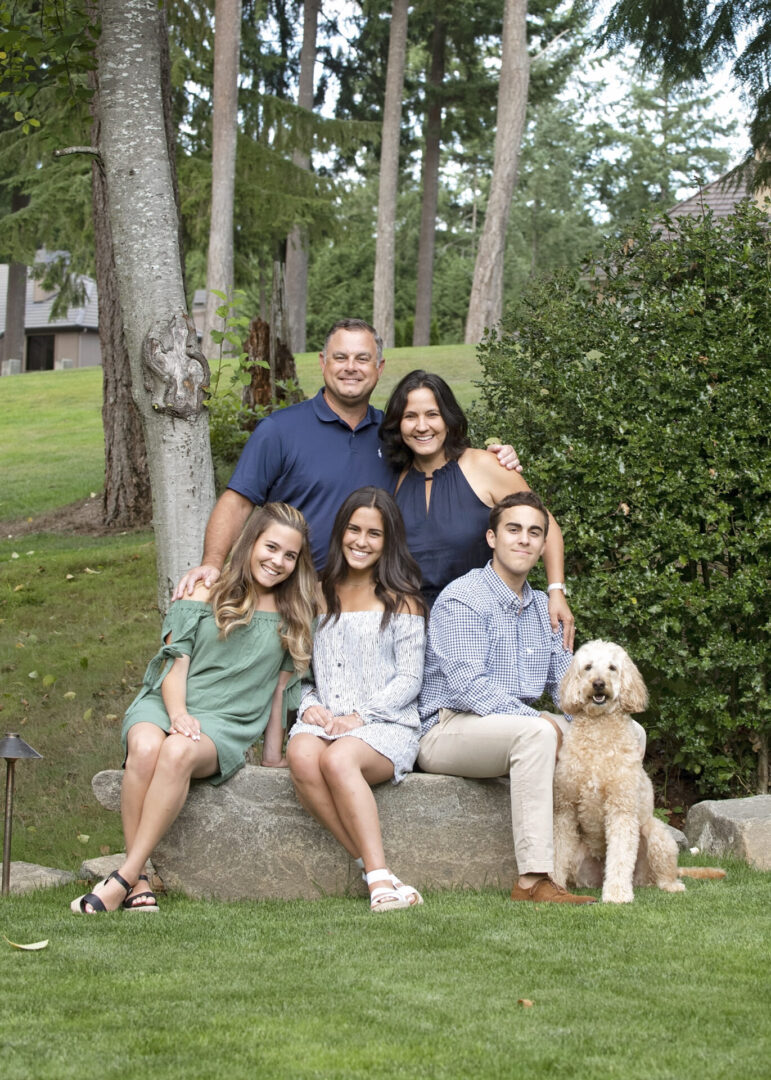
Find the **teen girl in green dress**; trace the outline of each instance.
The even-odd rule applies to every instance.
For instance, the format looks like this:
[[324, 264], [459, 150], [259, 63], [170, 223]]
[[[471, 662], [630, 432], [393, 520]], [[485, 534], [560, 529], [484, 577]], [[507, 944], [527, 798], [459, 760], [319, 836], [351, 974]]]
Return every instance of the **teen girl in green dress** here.
[[308, 667], [312, 645], [311, 630], [315, 609], [315, 577], [310, 556], [306, 523], [300, 512], [284, 503], [270, 503], [252, 513], [219, 580], [209, 589], [199, 583], [192, 597], [172, 604], [162, 629], [162, 647], [147, 669], [142, 690], [125, 714], [122, 736], [126, 754], [121, 806], [127, 857], [122, 866], [87, 894], [72, 902], [72, 912], [90, 914], [123, 908], [136, 911], [158, 911], [157, 903], [143, 874], [147, 858], [180, 812], [193, 778], [220, 784], [244, 765], [245, 751], [265, 732], [265, 763], [280, 764], [283, 733], [284, 691]]

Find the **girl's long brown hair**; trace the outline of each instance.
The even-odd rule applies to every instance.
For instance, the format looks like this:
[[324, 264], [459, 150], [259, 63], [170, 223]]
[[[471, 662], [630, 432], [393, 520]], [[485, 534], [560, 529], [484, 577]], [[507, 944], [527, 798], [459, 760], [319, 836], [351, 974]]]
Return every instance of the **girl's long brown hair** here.
[[399, 612], [410, 598], [414, 601], [420, 613], [426, 615], [427, 609], [420, 591], [421, 579], [419, 567], [407, 548], [405, 529], [401, 513], [393, 497], [383, 489], [372, 486], [356, 489], [343, 503], [335, 516], [327, 560], [321, 575], [321, 586], [327, 608], [327, 616], [336, 621], [342, 611], [336, 587], [346, 578], [349, 568], [342, 551], [342, 539], [353, 513], [360, 508], [373, 508], [379, 511], [383, 522], [384, 536], [383, 552], [372, 571], [376, 596], [385, 606], [380, 628], [385, 628], [391, 616]]
[[252, 512], [233, 547], [230, 558], [219, 579], [212, 588], [209, 599], [221, 637], [226, 638], [235, 628], [249, 624], [256, 609], [258, 597], [251, 568], [251, 557], [254, 544], [271, 524], [286, 526], [300, 533], [302, 540], [296, 565], [292, 573], [273, 590], [280, 619], [278, 631], [282, 646], [291, 654], [297, 674], [309, 667], [312, 648], [311, 624], [316, 611], [315, 592], [316, 578], [310, 554], [307, 523], [299, 511], [286, 503], [268, 503]]

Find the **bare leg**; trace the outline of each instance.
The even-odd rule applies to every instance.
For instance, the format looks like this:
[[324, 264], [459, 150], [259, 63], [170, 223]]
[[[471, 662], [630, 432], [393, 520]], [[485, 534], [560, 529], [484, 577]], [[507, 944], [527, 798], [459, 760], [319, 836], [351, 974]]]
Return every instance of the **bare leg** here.
[[331, 792], [320, 768], [321, 757], [333, 744], [317, 736], [306, 734], [299, 734], [290, 739], [287, 750], [290, 772], [298, 799], [304, 809], [329, 831], [355, 860], [360, 854], [357, 845], [340, 817]]
[[154, 773], [161, 748], [168, 736], [161, 728], [149, 723], [138, 723], [129, 729], [127, 737], [127, 755], [121, 791], [121, 812], [124, 836], [127, 850], [132, 845], [141, 814], [143, 802]]
[[[156, 767], [159, 753], [168, 736], [162, 729], [151, 723], [138, 723], [130, 728], [127, 735], [127, 756], [121, 791], [121, 812], [126, 852], [132, 848], [141, 815], [143, 804]], [[147, 887], [145, 883], [139, 881], [129, 896], [145, 891]]]
[[[360, 739], [350, 738], [333, 742], [320, 757], [321, 772], [331, 793], [339, 818], [346, 823], [346, 828], [363, 860], [370, 894], [374, 895], [376, 890], [394, 890], [392, 878], [388, 872], [376, 803], [371, 786], [393, 778], [393, 763]], [[384, 870], [383, 877], [371, 878], [371, 871]]]
[[330, 744], [320, 758], [320, 770], [330, 792], [337, 812], [363, 861], [366, 872], [386, 866], [377, 808], [371, 786], [393, 778], [393, 763], [361, 740], [354, 738], [344, 738]]
[[[128, 851], [126, 860], [119, 870], [120, 875], [129, 883], [135, 883], [154, 847], [177, 817], [186, 799], [191, 779], [209, 776], [217, 771], [218, 763], [216, 748], [211, 739], [202, 733], [199, 743], [178, 734], [166, 737], [159, 751], [155, 770], [145, 796], [133, 843]], [[118, 881], [109, 880], [93, 890], [109, 910], [115, 910], [126, 896]]]

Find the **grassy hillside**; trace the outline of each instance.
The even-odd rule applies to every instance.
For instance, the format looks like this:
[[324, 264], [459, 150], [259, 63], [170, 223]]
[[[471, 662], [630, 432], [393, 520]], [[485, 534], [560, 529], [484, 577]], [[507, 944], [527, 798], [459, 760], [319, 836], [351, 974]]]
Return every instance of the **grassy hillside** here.
[[102, 378], [100, 368], [70, 371], [34, 373], [0, 378], [0, 463], [3, 479], [0, 489], [0, 521], [47, 511], [102, 490], [104, 475], [104, 457], [101, 409]]
[[[474, 346], [455, 345], [451, 346], [433, 346], [416, 349], [408, 348], [387, 350], [385, 368], [372, 399], [372, 404], [380, 408], [384, 405], [394, 385], [409, 371], [419, 368], [438, 373], [450, 383], [461, 404], [468, 407], [477, 395], [474, 383], [481, 375]], [[299, 380], [305, 393], [310, 397], [322, 384], [319, 368], [318, 353], [307, 353], [296, 357]]]
[[[0, 379], [0, 463], [4, 482], [0, 488], [0, 521], [7, 521], [47, 511], [102, 491], [104, 462], [101, 416], [101, 368], [70, 371], [34, 373]], [[461, 403], [468, 406], [475, 396], [474, 381], [480, 374], [473, 347], [461, 345], [392, 350], [387, 353], [385, 369], [372, 400], [381, 408], [395, 383], [407, 372], [419, 366], [440, 373], [451, 383]], [[317, 352], [297, 356], [298, 378], [305, 393], [311, 397], [322, 384]], [[230, 380], [222, 379], [223, 391]]]

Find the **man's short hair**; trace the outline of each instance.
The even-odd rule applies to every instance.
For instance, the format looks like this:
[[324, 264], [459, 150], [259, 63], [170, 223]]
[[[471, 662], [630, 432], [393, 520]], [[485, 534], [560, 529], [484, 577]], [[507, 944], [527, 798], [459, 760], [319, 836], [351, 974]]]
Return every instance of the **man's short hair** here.
[[549, 524], [548, 512], [542, 500], [533, 492], [528, 490], [514, 493], [506, 496], [493, 506], [490, 512], [489, 519], [490, 528], [493, 532], [497, 532], [497, 528], [501, 517], [504, 511], [515, 506], [527, 505], [541, 512], [544, 518], [544, 540], [548, 534]]
[[327, 333], [324, 343], [323, 353], [325, 360], [329, 342], [332, 336], [339, 330], [363, 331], [368, 332], [373, 336], [376, 347], [376, 363], [379, 368], [383, 361], [383, 342], [375, 328], [364, 320], [355, 318], [345, 318], [334, 323]]

